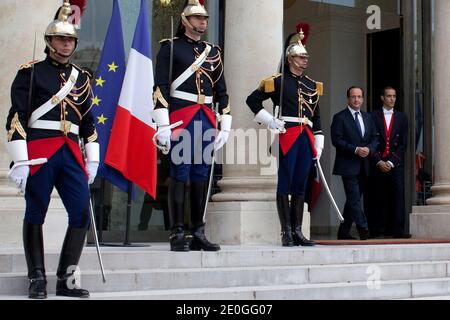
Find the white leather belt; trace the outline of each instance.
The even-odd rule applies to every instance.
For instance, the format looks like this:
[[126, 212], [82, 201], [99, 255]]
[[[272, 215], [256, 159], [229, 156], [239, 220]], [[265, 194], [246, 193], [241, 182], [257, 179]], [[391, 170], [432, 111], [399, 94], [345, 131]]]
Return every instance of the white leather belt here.
[[313, 124], [309, 119], [305, 117], [306, 118], [290, 117], [282, 117], [282, 120], [289, 123], [296, 123], [305, 125], [309, 125], [311, 128], [311, 129], [313, 128]]
[[44, 104], [35, 110], [30, 117], [28, 124], [29, 128], [30, 127], [43, 116], [53, 109], [57, 105], [64, 100], [74, 87], [77, 81], [79, 75], [79, 71], [76, 68], [72, 67], [71, 75], [70, 75], [69, 79], [60, 91], [56, 94], [48, 101]]
[[189, 68], [188, 68], [175, 80], [173, 82], [170, 89], [171, 93], [171, 95], [189, 78], [194, 74], [197, 72], [197, 71], [203, 64], [206, 60], [211, 50], [211, 46], [207, 45], [204, 51]]
[[213, 96], [197, 95], [175, 90], [171, 95], [171, 97], [188, 101], [195, 102], [199, 104], [212, 104], [213, 102]]
[[70, 133], [77, 135], [79, 134], [79, 126], [74, 124], [69, 121], [55, 121], [41, 120], [37, 120], [29, 127], [34, 129], [49, 130], [56, 130], [64, 132], [65, 134]]

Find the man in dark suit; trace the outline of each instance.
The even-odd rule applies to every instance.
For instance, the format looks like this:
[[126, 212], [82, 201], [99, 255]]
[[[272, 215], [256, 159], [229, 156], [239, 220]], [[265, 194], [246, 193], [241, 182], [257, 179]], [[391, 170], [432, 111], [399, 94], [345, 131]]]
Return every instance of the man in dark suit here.
[[404, 176], [404, 159], [408, 138], [408, 120], [405, 114], [394, 109], [396, 101], [396, 90], [390, 86], [382, 90], [381, 99], [383, 103], [383, 108], [372, 113], [372, 117], [379, 137], [379, 143], [375, 153], [372, 154], [372, 158], [374, 167], [373, 175], [375, 184], [374, 201], [374, 211], [369, 220], [370, 233], [373, 238], [388, 233], [388, 226], [392, 224], [392, 231], [394, 238], [409, 238], [412, 236], [405, 231], [405, 199]]
[[370, 154], [376, 151], [377, 141], [377, 135], [374, 124], [370, 115], [361, 111], [361, 107], [364, 101], [364, 91], [362, 88], [353, 86], [347, 91], [348, 107], [334, 116], [331, 128], [331, 136], [332, 142], [336, 149], [336, 156], [333, 174], [342, 176], [346, 197], [346, 202], [343, 214], [345, 220], [340, 226], [338, 233], [338, 239], [343, 240], [349, 240], [356, 239], [349, 235], [353, 222], [355, 222], [361, 240], [367, 240], [369, 236], [368, 223], [364, 212], [362, 208], [361, 198], [363, 194], [370, 166]]

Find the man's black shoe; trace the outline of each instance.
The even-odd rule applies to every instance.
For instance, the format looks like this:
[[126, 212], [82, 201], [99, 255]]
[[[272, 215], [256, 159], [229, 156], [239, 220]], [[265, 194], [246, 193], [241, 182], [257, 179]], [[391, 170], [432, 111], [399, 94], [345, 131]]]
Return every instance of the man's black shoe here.
[[292, 232], [290, 231], [284, 232], [284, 230], [281, 234], [281, 238], [282, 246], [285, 247], [294, 247], [294, 241], [292, 236]]
[[170, 236], [170, 247], [171, 251], [176, 252], [188, 252], [190, 244], [189, 245], [189, 240], [186, 238], [184, 233], [175, 233]]
[[193, 251], [202, 251], [200, 250], [207, 251], [219, 251], [221, 250], [220, 245], [212, 243], [206, 238], [205, 233], [204, 226], [201, 226], [192, 231], [192, 240], [190, 245], [190, 249]]
[[29, 293], [28, 297], [32, 299], [45, 299], [47, 298], [47, 294], [46, 287], [47, 282], [45, 278], [37, 278], [35, 279], [30, 279]]
[[73, 284], [73, 288], [72, 289], [67, 286], [67, 282], [69, 281], [67, 277], [62, 278], [64, 279], [59, 279], [57, 280], [56, 291], [56, 296], [61, 296], [79, 298], [89, 298], [90, 295], [88, 290], [83, 289], [79, 288], [76, 284]]
[[346, 234], [338, 234], [338, 235], [337, 239], [340, 240], [356, 240], [358, 239], [352, 236], [348, 233]]
[[394, 234], [393, 238], [396, 239], [411, 239], [412, 237], [412, 235], [410, 234]]
[[368, 229], [362, 229], [358, 228], [357, 231], [358, 229], [358, 235], [359, 233], [360, 240], [368, 240], [370, 235]]
[[292, 236], [294, 241], [294, 245], [297, 246], [315, 246], [315, 242], [304, 237], [303, 233], [299, 230], [297, 229], [296, 228], [294, 232], [292, 232]]

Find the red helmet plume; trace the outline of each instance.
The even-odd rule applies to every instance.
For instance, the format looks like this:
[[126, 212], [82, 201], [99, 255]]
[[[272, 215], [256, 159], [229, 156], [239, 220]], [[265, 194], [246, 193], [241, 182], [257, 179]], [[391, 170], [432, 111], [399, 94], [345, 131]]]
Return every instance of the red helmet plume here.
[[81, 16], [82, 16], [85, 10], [87, 0], [71, 0], [69, 1], [71, 5], [78, 6], [80, 8], [80, 12]]
[[299, 22], [296, 27], [297, 33], [299, 33], [301, 29], [302, 31], [303, 29], [304, 36], [304, 40], [303, 38], [302, 44], [305, 45], [307, 44], [308, 36], [309, 38], [310, 29], [310, 25], [307, 23]]

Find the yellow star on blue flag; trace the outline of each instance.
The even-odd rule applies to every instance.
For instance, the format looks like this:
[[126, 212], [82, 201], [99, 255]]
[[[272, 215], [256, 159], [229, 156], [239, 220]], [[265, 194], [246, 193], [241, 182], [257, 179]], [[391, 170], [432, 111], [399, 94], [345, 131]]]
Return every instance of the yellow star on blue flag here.
[[103, 113], [100, 117], [97, 117], [98, 120], [98, 124], [102, 124], [105, 125], [107, 120], [109, 119], [107, 118], [105, 118]]
[[98, 79], [95, 79], [96, 83], [96, 86], [100, 86], [103, 87], [103, 86], [106, 81], [102, 79], [101, 75]]

